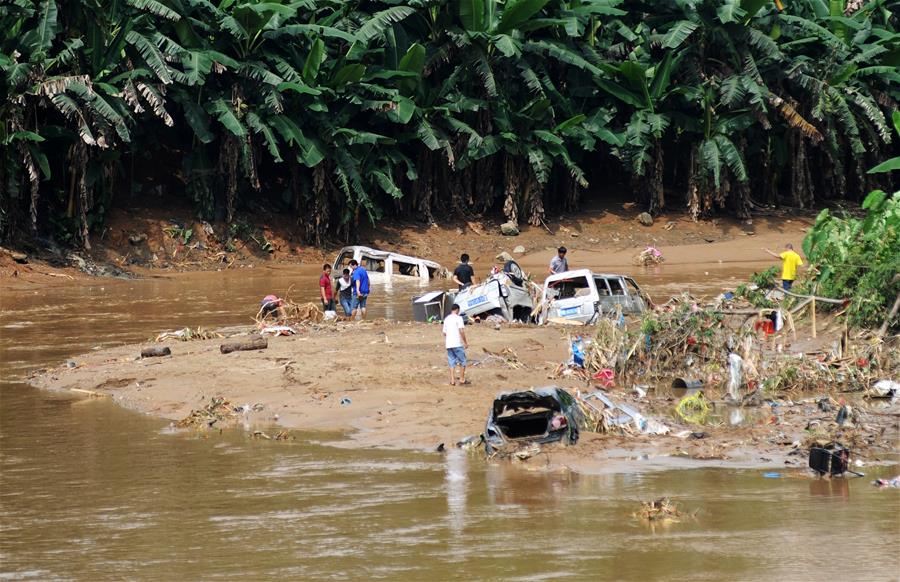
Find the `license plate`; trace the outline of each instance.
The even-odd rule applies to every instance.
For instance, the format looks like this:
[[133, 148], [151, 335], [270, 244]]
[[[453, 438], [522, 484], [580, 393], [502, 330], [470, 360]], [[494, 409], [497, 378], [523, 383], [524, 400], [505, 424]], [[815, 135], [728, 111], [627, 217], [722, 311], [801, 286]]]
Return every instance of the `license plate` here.
[[577, 307], [571, 307], [560, 310], [560, 315], [563, 316], [569, 316], [578, 314], [580, 312], [580, 308], [576, 306]]
[[470, 308], [478, 305], [487, 301], [487, 297], [485, 296], [480, 296], [469, 300], [468, 301], [466, 306]]

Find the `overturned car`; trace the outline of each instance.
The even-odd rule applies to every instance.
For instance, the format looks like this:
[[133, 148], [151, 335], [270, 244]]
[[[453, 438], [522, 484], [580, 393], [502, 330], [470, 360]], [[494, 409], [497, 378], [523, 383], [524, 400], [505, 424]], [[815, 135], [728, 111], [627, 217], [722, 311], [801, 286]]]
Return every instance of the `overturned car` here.
[[508, 321], [528, 322], [531, 316], [534, 304], [529, 282], [516, 261], [509, 260], [501, 272], [493, 274], [480, 284], [469, 287], [460, 292], [453, 298], [453, 302], [459, 305], [461, 314], [469, 317], [499, 315]]
[[574, 397], [562, 388], [554, 386], [523, 391], [501, 393], [495, 398], [489, 414], [484, 434], [486, 452], [490, 455], [499, 452], [511, 452], [526, 445], [561, 442], [566, 445], [575, 444], [579, 437], [579, 426], [583, 424], [584, 418], [580, 408]]

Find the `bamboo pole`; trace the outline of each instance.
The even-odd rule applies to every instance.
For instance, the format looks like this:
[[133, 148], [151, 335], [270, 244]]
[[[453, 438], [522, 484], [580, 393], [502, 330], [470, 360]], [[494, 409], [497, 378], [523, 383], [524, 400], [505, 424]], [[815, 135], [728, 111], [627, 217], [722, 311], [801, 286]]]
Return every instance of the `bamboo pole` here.
[[812, 295], [811, 306], [811, 312], [812, 334], [812, 338], [816, 339], [817, 335], [816, 318], [816, 297]]

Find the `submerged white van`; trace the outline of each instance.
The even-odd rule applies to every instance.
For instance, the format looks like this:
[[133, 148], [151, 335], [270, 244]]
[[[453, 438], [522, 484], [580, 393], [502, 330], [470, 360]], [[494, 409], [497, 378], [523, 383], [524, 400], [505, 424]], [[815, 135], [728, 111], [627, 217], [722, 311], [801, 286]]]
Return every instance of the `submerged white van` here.
[[370, 280], [374, 282], [385, 282], [394, 278], [426, 282], [432, 279], [445, 276], [446, 270], [439, 264], [435, 262], [392, 252], [379, 250], [364, 246], [356, 245], [345, 247], [340, 251], [333, 264], [333, 270], [337, 277], [343, 270], [348, 267], [351, 260], [355, 260], [368, 271]]

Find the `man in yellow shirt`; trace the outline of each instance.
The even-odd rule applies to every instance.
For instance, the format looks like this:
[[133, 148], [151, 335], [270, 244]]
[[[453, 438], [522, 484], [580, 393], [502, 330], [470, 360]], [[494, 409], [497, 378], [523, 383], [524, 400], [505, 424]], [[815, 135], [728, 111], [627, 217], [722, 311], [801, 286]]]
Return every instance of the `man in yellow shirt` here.
[[785, 245], [785, 251], [779, 254], [777, 254], [767, 249], [764, 249], [766, 252], [774, 257], [782, 260], [782, 272], [781, 276], [783, 289], [786, 291], [790, 290], [797, 274], [797, 270], [799, 266], [803, 265], [803, 261], [799, 254], [794, 251], [791, 242]]

